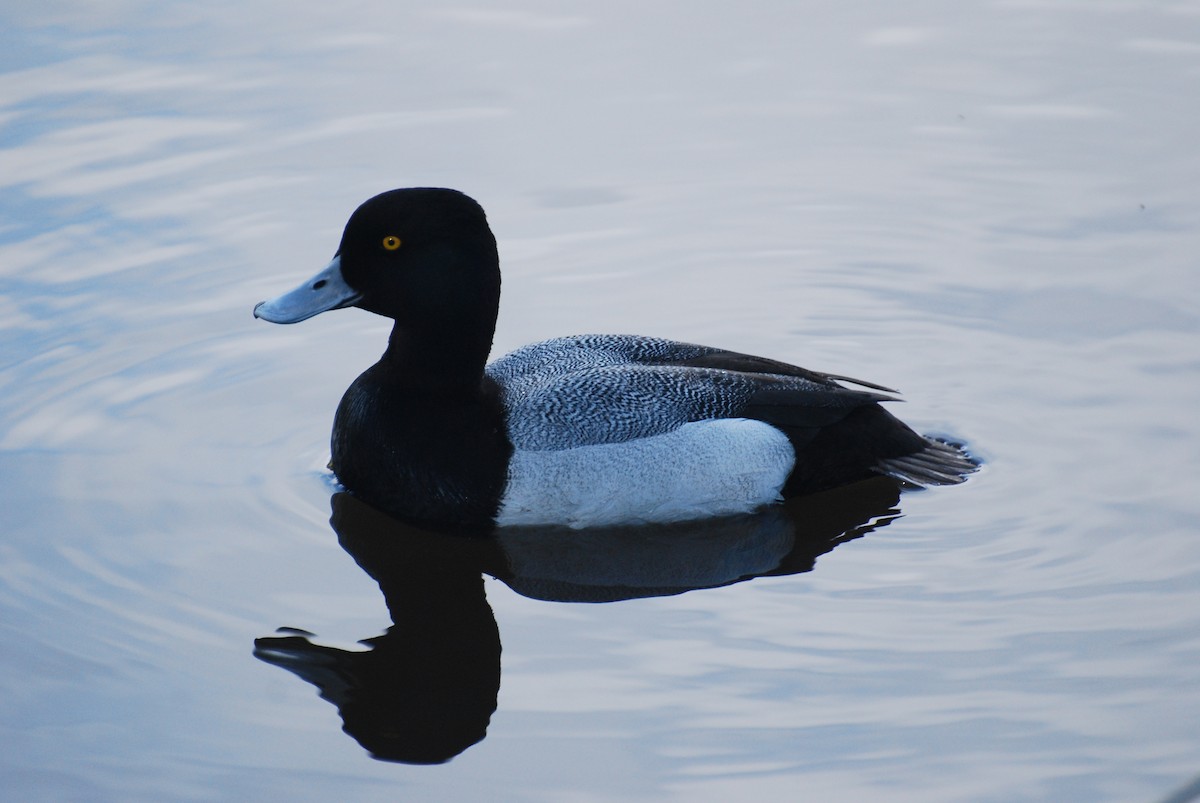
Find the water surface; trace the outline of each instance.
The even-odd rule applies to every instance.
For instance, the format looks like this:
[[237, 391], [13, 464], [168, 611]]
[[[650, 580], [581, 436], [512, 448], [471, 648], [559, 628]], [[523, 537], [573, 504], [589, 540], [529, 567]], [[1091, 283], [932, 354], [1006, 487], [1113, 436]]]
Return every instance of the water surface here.
[[[425, 799], [598, 800], [1161, 800], [1200, 774], [1200, 493], [1199, 169], [1200, 9], [1193, 3], [762, 4], [451, 7], [357, 3], [298, 11], [259, 1], [207, 4], [131, 3], [56, 3], [0, 13], [0, 645], [0, 779], [21, 800]], [[398, 624], [378, 583], [329, 525], [333, 490], [323, 472], [331, 416], [344, 387], [384, 349], [385, 322], [355, 309], [282, 329], [251, 320], [250, 306], [324, 266], [353, 207], [379, 190], [412, 185], [456, 186], [484, 204], [500, 243], [505, 285], [495, 353], [544, 337], [584, 331], [635, 332], [724, 346], [903, 388], [905, 421], [970, 442], [988, 463], [967, 485], [887, 499], [805, 553], [794, 549], [812, 530], [771, 521], [724, 540], [692, 532], [697, 571], [681, 576], [582, 575], [577, 555], [516, 546], [520, 567], [473, 555], [483, 597], [468, 595], [474, 648], [499, 638], [498, 679], [485, 737], [435, 766], [373, 760], [310, 681], [254, 656], [255, 640], [281, 637], [353, 657]], [[630, 555], [631, 544], [588, 543], [589, 554]], [[604, 588], [612, 603], [579, 602], [580, 588]]]

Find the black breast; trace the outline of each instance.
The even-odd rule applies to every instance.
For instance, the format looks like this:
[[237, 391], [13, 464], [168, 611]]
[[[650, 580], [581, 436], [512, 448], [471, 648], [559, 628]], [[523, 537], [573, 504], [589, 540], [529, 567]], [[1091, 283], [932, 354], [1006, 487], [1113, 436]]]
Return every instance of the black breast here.
[[418, 391], [392, 380], [389, 372], [377, 365], [362, 374], [344, 394], [333, 424], [331, 465], [340, 482], [358, 498], [396, 517], [441, 528], [491, 528], [499, 507], [512, 448], [505, 433], [504, 411], [496, 384], [485, 376], [477, 387]]

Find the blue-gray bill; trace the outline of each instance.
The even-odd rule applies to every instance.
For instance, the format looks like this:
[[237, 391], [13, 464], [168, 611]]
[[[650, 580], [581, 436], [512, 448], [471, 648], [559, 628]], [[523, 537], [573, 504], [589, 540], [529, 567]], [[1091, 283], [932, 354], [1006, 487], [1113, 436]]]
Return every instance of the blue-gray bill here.
[[361, 294], [348, 285], [342, 275], [340, 256], [335, 256], [326, 268], [298, 287], [273, 299], [261, 302], [254, 307], [254, 316], [272, 323], [287, 324], [300, 322], [323, 312], [352, 305], [359, 300]]

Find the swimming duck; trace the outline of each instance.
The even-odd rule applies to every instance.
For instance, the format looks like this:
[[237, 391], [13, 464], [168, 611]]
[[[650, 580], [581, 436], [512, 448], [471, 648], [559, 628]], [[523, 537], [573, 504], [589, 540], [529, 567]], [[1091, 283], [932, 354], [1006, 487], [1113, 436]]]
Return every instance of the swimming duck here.
[[254, 306], [254, 316], [273, 323], [296, 323], [325, 311], [354, 306], [395, 320], [387, 351], [346, 390], [334, 418], [331, 467], [341, 484], [362, 500], [397, 517], [436, 526], [480, 528], [516, 525], [606, 526], [694, 519], [745, 513], [782, 499], [886, 475], [920, 486], [961, 483], [977, 465], [959, 446], [919, 435], [880, 406], [896, 392], [871, 383], [721, 349], [643, 336], [598, 334], [563, 337], [528, 345], [488, 364], [501, 293], [497, 245], [480, 204], [456, 190], [412, 187], [385, 192], [366, 201], [349, 217], [337, 252], [326, 268], [294, 290]]

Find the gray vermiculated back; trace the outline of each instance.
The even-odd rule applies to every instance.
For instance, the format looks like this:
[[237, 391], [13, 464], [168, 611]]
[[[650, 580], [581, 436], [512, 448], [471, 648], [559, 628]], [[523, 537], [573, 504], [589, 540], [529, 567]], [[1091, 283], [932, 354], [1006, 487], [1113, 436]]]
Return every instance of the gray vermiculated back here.
[[508, 431], [517, 449], [550, 450], [604, 443], [614, 443], [668, 432], [689, 421], [737, 416], [756, 392], [768, 388], [786, 391], [831, 391], [829, 386], [801, 378], [767, 374], [763, 375], [668, 364], [717, 353], [719, 349], [647, 337], [616, 335], [586, 335], [554, 339], [523, 347], [489, 365], [486, 372], [502, 387], [509, 414]]

